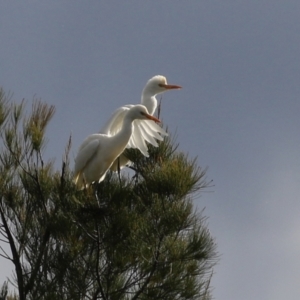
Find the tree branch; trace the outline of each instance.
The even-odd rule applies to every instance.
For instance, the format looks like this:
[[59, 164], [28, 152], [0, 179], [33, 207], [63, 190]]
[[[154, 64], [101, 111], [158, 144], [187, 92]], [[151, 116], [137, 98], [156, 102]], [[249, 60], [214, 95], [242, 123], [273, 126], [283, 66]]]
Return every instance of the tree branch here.
[[46, 246], [50, 238], [50, 232], [49, 228], [46, 228], [46, 230], [44, 234], [42, 243], [40, 247], [38, 257], [35, 264], [35, 267], [32, 272], [29, 280], [25, 287], [25, 295], [27, 295], [29, 291], [33, 288], [35, 279], [36, 279], [37, 274], [40, 267], [41, 262], [43, 257]]
[[26, 300], [25, 294], [24, 291], [24, 285], [22, 267], [20, 262], [20, 258], [18, 254], [14, 240], [9, 228], [8, 224], [5, 218], [4, 212], [1, 200], [0, 207], [0, 213], [3, 225], [5, 229], [5, 231], [7, 235], [11, 250], [13, 257], [12, 261], [14, 262], [17, 277], [19, 294], [19, 300]]
[[154, 260], [150, 273], [148, 277], [145, 281], [141, 288], [140, 288], [132, 299], [133, 300], [139, 299], [138, 298], [139, 296], [144, 290], [150, 281], [157, 267], [158, 260], [160, 255], [160, 249], [161, 243], [163, 238], [160, 238], [157, 249], [155, 255]]
[[100, 254], [99, 255], [100, 249], [100, 244], [99, 237], [100, 239], [99, 229], [96, 222], [97, 232], [97, 245], [96, 252], [97, 250], [96, 257], [96, 275], [98, 286], [97, 293], [95, 293], [94, 297], [92, 298], [97, 299], [97, 294], [100, 292], [101, 295], [104, 300], [106, 300], [107, 299], [104, 293], [102, 286], [99, 272], [99, 268]]

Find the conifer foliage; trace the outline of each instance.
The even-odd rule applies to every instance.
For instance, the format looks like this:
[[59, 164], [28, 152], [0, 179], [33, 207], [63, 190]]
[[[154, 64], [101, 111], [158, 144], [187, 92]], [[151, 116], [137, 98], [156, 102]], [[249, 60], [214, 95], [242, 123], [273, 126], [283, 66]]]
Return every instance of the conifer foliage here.
[[[15, 296], [8, 296], [7, 299], [101, 299], [105, 300], [122, 299], [126, 300], [143, 299], [210, 299], [210, 280], [216, 258], [215, 243], [209, 232], [205, 219], [193, 206], [193, 198], [209, 185], [205, 180], [205, 171], [198, 167], [195, 160], [190, 160], [187, 155], [179, 151], [175, 141], [169, 138], [159, 144], [159, 148], [150, 147], [150, 157], [146, 158], [135, 150], [127, 150], [126, 154], [132, 162], [131, 171], [123, 175], [109, 173], [103, 182], [81, 191], [76, 190], [69, 166], [68, 154], [71, 146], [70, 141], [67, 147], [61, 170], [56, 171], [52, 161], [44, 161], [43, 154], [45, 147], [45, 130], [55, 112], [54, 107], [37, 100], [34, 101], [31, 112], [26, 112], [25, 101], [18, 104], [11, 103], [10, 98], [0, 89], [0, 135], [1, 139], [0, 168], [0, 209], [1, 259], [9, 259], [14, 266], [15, 278], [9, 279], [16, 284]], [[3, 287], [5, 299], [7, 292], [6, 282]]]

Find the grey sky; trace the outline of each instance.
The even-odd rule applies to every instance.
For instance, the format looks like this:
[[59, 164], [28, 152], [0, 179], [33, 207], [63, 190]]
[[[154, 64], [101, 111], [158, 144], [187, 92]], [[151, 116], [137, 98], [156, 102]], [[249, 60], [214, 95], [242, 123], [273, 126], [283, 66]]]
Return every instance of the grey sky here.
[[[217, 242], [220, 259], [212, 281], [215, 299], [245, 300], [262, 299], [266, 300], [299, 299], [300, 254], [300, 151], [300, 100], [300, 4], [298, 0], [235, 1], [231, 0], [183, 1], [25, 1], [15, 0], [0, 2], [0, 86], [14, 93], [14, 100], [19, 101], [24, 97], [30, 102], [34, 96], [56, 106], [57, 111], [48, 131], [48, 155], [55, 158], [59, 165], [69, 134], [73, 135], [73, 156], [86, 135], [96, 132], [116, 108], [122, 105], [139, 103], [142, 89], [149, 78], [157, 74], [165, 75], [170, 83], [182, 85], [182, 90], [169, 92], [163, 95], [162, 119], [172, 133], [177, 133], [180, 149], [190, 154], [191, 158], [198, 156], [199, 165], [209, 167], [207, 177], [215, 182], [211, 193], [205, 193], [195, 202], [199, 209], [206, 207], [204, 214], [209, 217], [209, 227]], [[11, 271], [8, 263], [1, 259], [0, 283]]]

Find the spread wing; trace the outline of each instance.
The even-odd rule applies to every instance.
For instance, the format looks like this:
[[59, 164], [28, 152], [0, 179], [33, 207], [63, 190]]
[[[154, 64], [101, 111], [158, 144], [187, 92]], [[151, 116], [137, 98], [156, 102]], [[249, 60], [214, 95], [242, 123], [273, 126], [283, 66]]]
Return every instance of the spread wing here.
[[123, 123], [124, 118], [129, 109], [134, 105], [126, 105], [121, 107], [120, 107], [116, 110], [114, 112], [103, 128], [98, 132], [100, 133], [110, 135], [114, 135], [121, 130]]
[[127, 145], [127, 148], [136, 148], [140, 150], [144, 156], [148, 157], [149, 156], [148, 152], [148, 148], [146, 142], [150, 143], [151, 144], [156, 147], [158, 146], [157, 141], [157, 140], [162, 141], [164, 137], [168, 135], [162, 127], [161, 127], [153, 121], [149, 120], [135, 120], [133, 123], [133, 132], [131, 137]]
[[[134, 120], [133, 125], [133, 131], [130, 139], [126, 147], [127, 148], [135, 148], [140, 150], [144, 156], [149, 157], [146, 141], [156, 147], [158, 147], [157, 140], [162, 141], [164, 137], [168, 135], [164, 129], [157, 124], [151, 120]], [[110, 135], [114, 135], [121, 130], [124, 118], [127, 112], [133, 105], [126, 105], [119, 108], [114, 112], [109, 120], [106, 124], [99, 132]]]

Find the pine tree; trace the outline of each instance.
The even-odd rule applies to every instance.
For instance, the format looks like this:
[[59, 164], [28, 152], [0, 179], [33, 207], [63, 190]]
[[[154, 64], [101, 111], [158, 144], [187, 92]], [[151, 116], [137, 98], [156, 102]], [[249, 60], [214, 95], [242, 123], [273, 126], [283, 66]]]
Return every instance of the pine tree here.
[[145, 158], [136, 150], [127, 150], [126, 154], [132, 162], [131, 171], [125, 175], [109, 173], [103, 182], [83, 191], [76, 190], [70, 169], [68, 155], [71, 145], [70, 140], [67, 146], [61, 169], [55, 170], [53, 161], [44, 161], [43, 156], [45, 149], [45, 130], [55, 112], [55, 108], [35, 99], [30, 115], [26, 116], [25, 101], [18, 104], [11, 103], [11, 99], [0, 89], [0, 129], [1, 143], [0, 166], [0, 230], [2, 242], [9, 245], [11, 254], [1, 247], [1, 256], [11, 260], [15, 269], [15, 281], [18, 295], [13, 299], [101, 299], [105, 300], [122, 299], [210, 299], [210, 280], [216, 258], [215, 243], [208, 230], [205, 217], [193, 207], [193, 198], [209, 185], [204, 178], [206, 172], [196, 165], [196, 160], [190, 160], [188, 156], [178, 150], [178, 146], [173, 139], [168, 138], [157, 147], [149, 147], [150, 158]]

